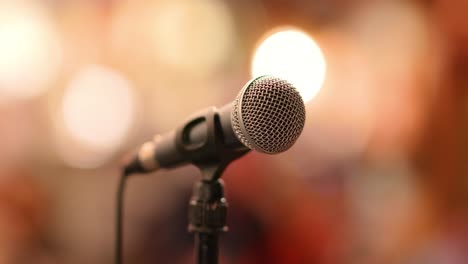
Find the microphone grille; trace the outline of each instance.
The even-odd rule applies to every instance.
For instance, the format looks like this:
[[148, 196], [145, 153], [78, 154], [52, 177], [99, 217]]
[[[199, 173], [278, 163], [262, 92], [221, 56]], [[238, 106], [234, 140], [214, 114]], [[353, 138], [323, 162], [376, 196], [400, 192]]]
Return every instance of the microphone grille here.
[[302, 98], [297, 90], [288, 82], [279, 78], [268, 76], [263, 76], [253, 80], [245, 85], [237, 97], [234, 102], [231, 119], [233, 129], [238, 139], [247, 147], [264, 153], [273, 154], [282, 152], [290, 148], [294, 143], [302, 132], [305, 121], [305, 107]]

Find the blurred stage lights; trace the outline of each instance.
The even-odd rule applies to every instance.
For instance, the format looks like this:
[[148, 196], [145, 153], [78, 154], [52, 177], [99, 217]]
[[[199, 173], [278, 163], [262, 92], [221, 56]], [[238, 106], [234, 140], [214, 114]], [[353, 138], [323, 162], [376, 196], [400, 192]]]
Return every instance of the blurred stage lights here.
[[51, 23], [48, 19], [47, 14], [40, 8], [31, 4], [27, 5], [23, 1], [22, 4], [8, 1], [0, 3], [0, 99], [25, 99], [42, 94], [46, 89], [50, 81], [57, 73], [60, 66], [62, 53], [59, 39]]
[[122, 144], [129, 130], [133, 120], [135, 107], [133, 91], [128, 80], [118, 73], [102, 66], [91, 65], [78, 72], [65, 91], [62, 103], [63, 125], [68, 136], [74, 143], [76, 147], [69, 143], [62, 144], [60, 148], [61, 155], [67, 164], [74, 167], [85, 168], [97, 167], [107, 160]]
[[261, 42], [254, 54], [252, 62], [251, 71], [253, 77], [264, 75], [271, 75], [280, 77], [289, 81], [299, 90], [305, 102], [310, 101], [319, 91], [325, 79], [326, 66], [325, 59], [320, 48], [313, 39], [303, 32], [298, 30], [290, 29], [291, 30], [276, 31]]
[[222, 1], [210, 0], [201, 1], [183, 0], [176, 1], [167, 1], [161, 4], [152, 15], [151, 30], [147, 31], [151, 33], [151, 42], [154, 46], [154, 50], [161, 62], [169, 65], [181, 70], [201, 75], [212, 72], [219, 65], [224, 62], [233, 46], [234, 40], [233, 33], [234, 29], [232, 18], [228, 8]]

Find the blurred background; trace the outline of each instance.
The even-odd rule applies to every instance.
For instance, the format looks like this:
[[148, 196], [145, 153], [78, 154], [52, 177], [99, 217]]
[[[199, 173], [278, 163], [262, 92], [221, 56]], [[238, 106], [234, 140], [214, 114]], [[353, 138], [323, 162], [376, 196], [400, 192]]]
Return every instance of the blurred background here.
[[[36, 1], [2, 0], [0, 6], [0, 264], [48, 263], [113, 263], [115, 196], [122, 157], [141, 143], [180, 124], [192, 112], [212, 105], [221, 106], [231, 101], [250, 78], [266, 73], [283, 77], [295, 84], [306, 102], [307, 119], [303, 135], [289, 151], [273, 156], [252, 153], [230, 165], [223, 177], [230, 206], [228, 220], [230, 231], [221, 238], [221, 263], [377, 264], [396, 263], [467, 263], [468, 255], [468, 40], [467, 0], [377, 1], [355, 0], [198, 0], [40, 0]], [[125, 219], [125, 263], [193, 263], [193, 239], [187, 232], [187, 207], [192, 185], [200, 175], [194, 167], [188, 167], [131, 178], [126, 192]]]

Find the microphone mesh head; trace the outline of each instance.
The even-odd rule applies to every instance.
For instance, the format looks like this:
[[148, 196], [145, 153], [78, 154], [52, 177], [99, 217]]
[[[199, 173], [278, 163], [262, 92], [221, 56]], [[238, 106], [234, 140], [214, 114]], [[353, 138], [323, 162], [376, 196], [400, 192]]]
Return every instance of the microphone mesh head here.
[[253, 80], [245, 85], [237, 97], [234, 102], [231, 118], [232, 127], [238, 139], [247, 147], [264, 153], [273, 154], [282, 152], [290, 148], [295, 142], [301, 133], [303, 129], [305, 121], [305, 107], [302, 98], [297, 90], [291, 84], [284, 80], [270, 76], [263, 76]]

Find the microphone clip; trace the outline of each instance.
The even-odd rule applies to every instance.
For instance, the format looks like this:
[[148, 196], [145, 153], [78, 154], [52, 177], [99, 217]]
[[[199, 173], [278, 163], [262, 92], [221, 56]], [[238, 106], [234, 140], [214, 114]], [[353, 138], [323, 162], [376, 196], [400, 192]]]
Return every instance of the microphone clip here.
[[[215, 182], [230, 163], [235, 160], [246, 154], [251, 149], [243, 148], [234, 148], [228, 147], [224, 138], [218, 110], [214, 107], [209, 108], [201, 111], [197, 114], [189, 119], [190, 121], [183, 126], [176, 130], [176, 148], [193, 164], [199, 168], [202, 173], [202, 178], [204, 181]], [[193, 140], [194, 129], [204, 129], [207, 133], [197, 133], [206, 136], [197, 140]]]

